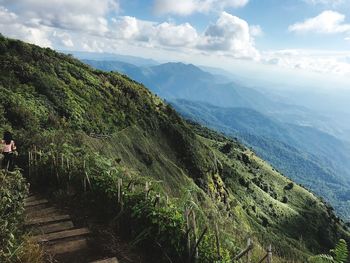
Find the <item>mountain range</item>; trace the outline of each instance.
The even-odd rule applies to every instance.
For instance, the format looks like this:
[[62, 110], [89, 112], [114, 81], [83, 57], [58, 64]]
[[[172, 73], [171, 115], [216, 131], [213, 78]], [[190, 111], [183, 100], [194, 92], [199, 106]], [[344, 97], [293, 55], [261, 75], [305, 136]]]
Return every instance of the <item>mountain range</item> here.
[[[130, 76], [97, 70], [67, 55], [0, 36], [0, 131], [9, 130], [13, 132], [20, 154], [18, 165], [27, 170], [29, 153], [35, 144], [41, 156], [34, 161], [40, 162], [37, 191], [48, 192], [69, 202], [73, 197], [81, 203], [86, 202], [90, 213], [81, 215], [81, 220], [100, 215], [99, 223], [110, 230], [107, 236], [110, 242], [124, 230], [132, 245], [145, 249], [145, 256], [156, 252], [158, 262], [178, 262], [186, 247], [185, 237], [188, 233], [184, 219], [184, 208], [191, 208], [195, 213], [199, 233], [204, 237], [199, 250], [199, 262], [213, 262], [217, 255], [214, 243], [216, 230], [221, 254], [229, 261], [246, 246], [246, 237], [252, 237], [256, 245], [252, 259], [256, 262], [266, 254], [265, 247], [272, 243], [274, 250], [274, 262], [305, 262], [310, 255], [327, 251], [341, 238], [350, 239], [350, 235], [344, 222], [335, 215], [332, 208], [311, 192], [284, 176], [240, 142], [195, 123], [185, 121], [173, 108], [144, 86], [139, 84]], [[130, 183], [123, 188], [124, 207], [120, 212], [115, 210], [117, 187], [120, 178]], [[167, 197], [164, 203], [171, 202], [168, 206], [157, 207], [153, 199], [147, 199], [156, 190]], [[125, 229], [115, 227], [121, 218], [126, 222]], [[61, 158], [68, 157], [75, 162], [61, 162], [56, 166]], [[67, 197], [69, 187], [75, 186], [73, 194]], [[133, 194], [129, 191], [132, 185], [139, 186]], [[203, 73], [190, 66], [198, 75]], [[105, 232], [95, 233], [91, 235], [101, 235]], [[150, 189], [145, 191], [145, 182]]]
[[340, 215], [347, 219], [350, 219], [350, 182], [350, 145], [343, 137], [337, 135], [346, 133], [342, 126], [336, 124], [341, 121], [321, 114], [304, 106], [289, 104], [279, 98], [278, 94], [272, 95], [271, 91], [248, 88], [237, 82], [233, 82], [222, 76], [219, 70], [210, 69], [212, 74], [192, 64], [170, 63], [140, 67], [125, 62], [111, 61], [83, 60], [84, 62], [96, 68], [109, 71], [118, 71], [129, 76], [148, 87], [155, 93], [168, 101], [185, 117], [231, 136], [238, 138], [285, 174], [323, 197], [334, 206]]

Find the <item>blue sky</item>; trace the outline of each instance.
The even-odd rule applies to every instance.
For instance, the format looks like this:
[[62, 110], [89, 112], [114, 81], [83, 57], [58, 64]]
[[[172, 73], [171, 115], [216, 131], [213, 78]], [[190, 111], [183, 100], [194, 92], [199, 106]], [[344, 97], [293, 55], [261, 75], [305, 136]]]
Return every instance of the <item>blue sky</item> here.
[[[264, 32], [264, 36], [256, 39], [256, 43], [259, 48], [266, 49], [287, 49], [294, 48], [331, 49], [350, 50], [350, 42], [344, 41], [344, 37], [341, 34], [337, 35], [323, 35], [315, 34], [309, 35], [297, 34], [293, 34], [288, 31], [288, 27], [292, 24], [302, 21], [308, 18], [316, 16], [325, 10], [333, 10], [344, 14], [348, 16], [345, 22], [350, 23], [350, 2], [344, 1], [338, 4], [333, 3], [337, 1], [322, 1], [318, 4], [303, 0], [251, 0], [242, 8], [227, 8], [224, 10], [243, 19], [254, 25], [260, 25]], [[139, 0], [121, 0], [122, 14], [137, 17], [141, 19], [161, 22], [168, 20], [172, 20], [179, 24], [188, 22], [195, 26], [199, 31], [204, 31], [209, 23], [213, 23], [217, 18], [218, 12], [211, 12], [202, 14], [198, 13], [188, 16], [182, 16], [171, 14], [156, 15], [153, 9], [152, 0], [141, 1]]]
[[0, 32], [7, 36], [20, 39], [43, 46], [47, 46], [61, 50], [72, 50], [119, 53], [154, 58], [162, 61], [173, 60], [216, 66], [229, 67], [241, 63], [249, 67], [261, 65], [336, 75], [346, 78], [350, 77], [350, 0], [49, 0], [0, 0]]

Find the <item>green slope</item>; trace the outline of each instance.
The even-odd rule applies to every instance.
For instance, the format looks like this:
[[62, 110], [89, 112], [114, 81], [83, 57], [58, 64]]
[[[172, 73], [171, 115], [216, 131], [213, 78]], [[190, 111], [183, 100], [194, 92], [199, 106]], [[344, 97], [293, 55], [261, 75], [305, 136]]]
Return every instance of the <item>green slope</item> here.
[[[115, 160], [119, 167], [140, 175], [158, 180], [161, 190], [177, 200], [187, 198], [198, 207], [198, 216], [203, 224], [213, 230], [213, 218], [219, 224], [224, 248], [234, 254], [244, 247], [247, 236], [252, 236], [257, 242], [257, 247], [254, 253], [254, 260], [263, 255], [262, 247], [272, 243], [275, 249], [275, 262], [302, 261], [310, 254], [326, 251], [333, 246], [341, 236], [349, 240], [349, 234], [343, 224], [333, 213], [332, 209], [311, 193], [287, 179], [245, 147], [238, 143], [197, 125], [186, 123], [176, 112], [143, 86], [122, 75], [95, 70], [70, 57], [51, 50], [0, 37], [0, 131], [8, 129], [14, 132], [23, 160], [27, 160], [26, 152], [33, 143], [41, 148], [59, 147], [65, 143], [90, 151], [98, 152], [102, 156]], [[97, 138], [92, 133], [108, 135]], [[46, 173], [50, 170], [47, 166]]]
[[348, 165], [347, 159], [349, 159], [349, 148], [348, 144], [333, 137], [310, 127], [305, 127], [282, 123], [266, 116], [254, 110], [245, 108], [224, 108], [218, 107], [205, 103], [182, 100], [175, 100], [171, 102], [174, 106], [183, 116], [231, 136], [237, 137], [251, 147], [263, 158], [271, 163], [290, 178], [307, 187], [319, 195], [323, 197], [335, 207], [338, 213], [347, 220], [349, 220], [349, 198], [348, 194], [350, 187]]

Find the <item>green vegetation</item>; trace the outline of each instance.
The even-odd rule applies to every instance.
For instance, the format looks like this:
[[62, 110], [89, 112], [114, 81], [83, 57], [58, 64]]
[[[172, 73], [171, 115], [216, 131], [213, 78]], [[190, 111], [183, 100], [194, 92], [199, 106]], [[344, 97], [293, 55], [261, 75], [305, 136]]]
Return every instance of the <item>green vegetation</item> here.
[[[310, 255], [330, 250], [341, 237], [349, 241], [349, 233], [341, 220], [335, 216], [331, 208], [314, 195], [282, 175], [239, 143], [198, 125], [186, 123], [175, 111], [141, 85], [122, 75], [95, 70], [74, 59], [51, 50], [0, 37], [0, 131], [11, 130], [15, 135], [20, 153], [19, 164], [29, 172], [29, 179], [38, 190], [74, 196], [92, 210], [88, 214], [102, 217], [106, 225], [117, 225], [113, 234], [120, 234], [134, 245], [147, 251], [150, 255], [167, 262], [169, 257], [174, 263], [187, 257], [186, 239], [187, 229], [183, 213], [189, 209], [195, 213], [197, 222], [196, 233], [197, 238], [203, 237], [199, 245], [200, 262], [225, 262], [236, 255], [246, 246], [247, 238], [251, 236], [255, 244], [252, 260], [257, 261], [265, 255], [265, 248], [271, 243], [274, 250], [274, 262], [305, 261]], [[118, 202], [118, 182], [122, 178], [122, 202]], [[221, 259], [216, 247], [215, 230], [217, 224]], [[28, 169], [28, 151], [36, 153]], [[149, 196], [145, 196], [145, 182], [151, 182]], [[155, 205], [157, 194], [161, 194], [159, 205]], [[169, 201], [165, 206], [166, 195]], [[190, 234], [193, 240], [193, 230]]]
[[316, 256], [310, 257], [309, 262], [311, 263], [315, 262], [316, 263], [344, 263], [348, 261], [348, 253], [349, 255], [347, 244], [345, 240], [341, 239], [337, 244], [335, 248], [330, 251], [331, 255], [322, 254]]
[[184, 117], [202, 124], [215, 130], [222, 132], [231, 137], [237, 138], [253, 149], [260, 157], [267, 161], [290, 178], [310, 189], [318, 195], [322, 197], [334, 207], [337, 213], [347, 220], [350, 216], [349, 188], [350, 188], [348, 160], [349, 160], [349, 145], [332, 136], [311, 127], [304, 127], [280, 122], [257, 111], [246, 108], [226, 108], [218, 107], [205, 103], [178, 99], [171, 102], [174, 106]]
[[23, 214], [24, 210], [24, 199], [27, 193], [27, 186], [23, 177], [18, 171], [10, 173], [0, 170], [0, 262], [13, 262], [20, 261], [20, 257], [22, 256], [23, 240], [21, 239]]

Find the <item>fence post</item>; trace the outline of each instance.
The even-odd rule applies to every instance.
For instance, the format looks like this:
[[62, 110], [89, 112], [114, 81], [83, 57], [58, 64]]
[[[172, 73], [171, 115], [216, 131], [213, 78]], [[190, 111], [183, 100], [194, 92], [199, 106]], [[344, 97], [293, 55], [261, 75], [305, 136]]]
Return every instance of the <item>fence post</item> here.
[[118, 204], [121, 204], [122, 194], [122, 178], [118, 178], [117, 184], [117, 188], [118, 194], [117, 196]]
[[87, 188], [86, 183], [86, 161], [84, 157], [83, 164], [83, 170], [85, 175], [83, 181], [84, 192], [86, 192]]
[[148, 198], [149, 188], [149, 182], [146, 182], [145, 185], [145, 198], [147, 199]]
[[[194, 244], [197, 244], [198, 240], [197, 237], [197, 233], [196, 218], [195, 211], [192, 211], [192, 222], [193, 232], [194, 240]], [[194, 262], [196, 262], [198, 258], [199, 254], [198, 256], [198, 251], [197, 247], [195, 247], [194, 256]]]
[[188, 262], [189, 263], [191, 263], [191, 248], [190, 231], [190, 224], [189, 219], [190, 211], [187, 207], [184, 212], [184, 214], [186, 222], [186, 232], [187, 246]]
[[215, 223], [215, 230], [216, 246], [218, 256], [218, 260], [222, 259], [221, 258], [220, 247], [220, 243], [219, 232], [218, 225], [219, 224]]
[[267, 256], [267, 263], [272, 263], [272, 248], [271, 243], [268, 247]]
[[155, 207], [159, 204], [160, 200], [160, 194], [156, 194], [156, 195], [153, 206]]
[[30, 179], [31, 173], [31, 151], [28, 151], [28, 173]]
[[[251, 251], [250, 249], [247, 253], [247, 263], [251, 263]], [[252, 242], [251, 243], [251, 238], [248, 238], [247, 243], [247, 247], [250, 247]]]
[[166, 193], [165, 198], [165, 200], [167, 207], [169, 203], [169, 197]]
[[37, 150], [35, 145], [34, 148], [34, 164], [37, 165]]

